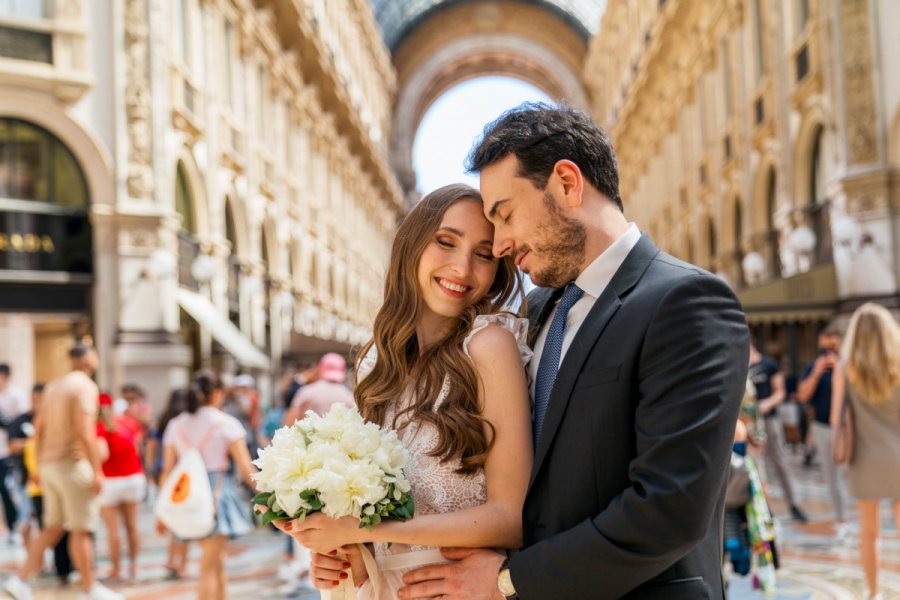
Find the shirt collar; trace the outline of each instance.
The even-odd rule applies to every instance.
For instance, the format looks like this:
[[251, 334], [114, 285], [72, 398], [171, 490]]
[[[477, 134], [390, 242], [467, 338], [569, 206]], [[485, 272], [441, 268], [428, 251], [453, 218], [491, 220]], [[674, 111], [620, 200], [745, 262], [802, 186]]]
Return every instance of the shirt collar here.
[[575, 281], [576, 285], [589, 295], [595, 298], [599, 297], [605, 289], [630, 252], [640, 239], [641, 233], [635, 223], [630, 223], [628, 229], [618, 238], [602, 253], [584, 269]]

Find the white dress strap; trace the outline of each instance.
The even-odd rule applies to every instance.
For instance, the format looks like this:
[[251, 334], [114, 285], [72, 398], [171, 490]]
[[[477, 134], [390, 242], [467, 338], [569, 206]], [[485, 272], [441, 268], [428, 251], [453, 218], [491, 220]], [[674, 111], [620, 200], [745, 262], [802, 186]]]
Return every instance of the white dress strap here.
[[533, 352], [527, 343], [527, 336], [529, 328], [529, 322], [527, 318], [518, 317], [508, 313], [497, 313], [493, 314], [479, 315], [475, 317], [471, 330], [463, 341], [463, 351], [470, 356], [468, 348], [471, 341], [476, 334], [491, 324], [497, 325], [511, 332], [515, 337], [523, 367], [533, 358]]

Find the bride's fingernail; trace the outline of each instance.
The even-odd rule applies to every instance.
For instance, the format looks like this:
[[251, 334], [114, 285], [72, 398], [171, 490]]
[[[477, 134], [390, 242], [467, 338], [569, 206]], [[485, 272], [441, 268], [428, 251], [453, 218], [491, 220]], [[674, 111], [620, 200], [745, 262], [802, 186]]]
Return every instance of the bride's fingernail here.
[[342, 579], [343, 580], [348, 578], [348, 574], [344, 572], [341, 572], [340, 575], [340, 579]]
[[348, 562], [343, 562], [342, 565], [342, 569], [347, 569], [351, 567], [351, 564]]

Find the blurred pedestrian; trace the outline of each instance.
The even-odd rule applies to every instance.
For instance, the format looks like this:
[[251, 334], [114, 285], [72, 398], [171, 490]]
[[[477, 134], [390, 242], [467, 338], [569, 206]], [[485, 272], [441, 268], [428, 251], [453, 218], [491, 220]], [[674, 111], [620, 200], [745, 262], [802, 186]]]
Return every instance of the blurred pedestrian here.
[[[233, 461], [238, 474], [251, 489], [255, 486], [250, 476], [254, 470], [247, 449], [244, 428], [235, 418], [220, 410], [223, 398], [222, 384], [212, 373], [202, 372], [196, 375], [187, 396], [187, 410], [173, 419], [167, 426], [163, 439], [163, 465], [159, 485], [163, 485], [168, 474], [174, 467], [180, 455], [195, 447], [201, 454], [208, 473], [216, 504], [216, 526], [209, 536], [199, 541], [202, 551], [197, 597], [203, 600], [221, 600], [225, 598], [226, 581], [224, 567], [226, 538], [232, 538], [249, 532], [253, 527], [249, 499], [241, 498], [229, 468], [229, 459]], [[165, 529], [159, 521], [156, 528], [162, 533]]]
[[833, 458], [833, 431], [830, 424], [832, 397], [832, 378], [834, 370], [840, 360], [841, 338], [840, 334], [836, 329], [830, 328], [825, 330], [819, 335], [817, 357], [806, 366], [797, 391], [797, 399], [802, 403], [808, 404], [813, 407], [815, 416], [812, 426], [812, 434], [816, 450], [815, 454], [822, 463], [827, 478], [836, 520], [836, 528], [839, 536], [846, 533], [844, 501], [840, 483], [840, 471]]
[[786, 395], [784, 377], [777, 361], [760, 353], [752, 343], [750, 349], [750, 361], [748, 375], [756, 391], [756, 398], [759, 415], [764, 418], [766, 436], [763, 448], [768, 477], [777, 477], [780, 483], [792, 517], [802, 523], [808, 519], [797, 503], [793, 473], [788, 462], [784, 439], [784, 429], [776, 408], [784, 402]]
[[[146, 454], [145, 459], [150, 480], [157, 486], [162, 466], [162, 439], [169, 423], [176, 417], [186, 410], [190, 393], [187, 388], [175, 389], [170, 395], [166, 406], [148, 437]], [[167, 579], [178, 579], [183, 576], [186, 565], [188, 544], [177, 539], [174, 535], [170, 535], [170, 539], [166, 564]]]
[[259, 398], [255, 388], [255, 380], [250, 374], [239, 374], [234, 379], [231, 385], [226, 391], [221, 409], [238, 420], [241, 424], [245, 432], [245, 438], [249, 454], [253, 460], [258, 450], [256, 439], [256, 433], [258, 425], [258, 410]]
[[5, 363], [0, 363], [0, 500], [2, 504], [10, 542], [14, 540], [19, 511], [14, 500], [14, 493], [9, 484], [16, 478], [21, 476], [16, 469], [16, 461], [11, 458], [8, 443], [7, 428], [12, 421], [29, 410], [29, 403], [25, 393], [11, 382], [11, 367]]
[[[37, 464], [35, 455], [34, 436], [37, 421], [40, 417], [43, 395], [44, 384], [39, 383], [34, 386], [32, 394], [32, 407], [30, 412], [16, 419], [10, 428], [10, 447], [14, 454], [20, 452], [26, 480], [25, 485], [25, 495], [31, 502], [33, 515], [38, 527], [35, 533], [39, 534], [43, 527], [43, 500], [41, 488], [38, 483]], [[55, 569], [61, 585], [67, 585], [69, 575], [74, 569], [68, 550], [68, 535], [67, 531], [54, 547], [53, 552]], [[31, 545], [31, 523], [26, 523], [27, 527], [22, 532], [26, 547]]]
[[[32, 388], [30, 409], [17, 417], [10, 423], [7, 430], [10, 455], [10, 459], [13, 464], [17, 491], [17, 496], [22, 499], [20, 503], [21, 511], [18, 524], [25, 548], [27, 548], [31, 540], [33, 511], [31, 505], [30, 496], [27, 492], [28, 472], [24, 460], [25, 445], [29, 440], [33, 440], [34, 430], [33, 419], [42, 402], [44, 383], [36, 383]], [[41, 515], [34, 515], [39, 519]]]
[[882, 598], [878, 592], [879, 532], [879, 500], [891, 500], [895, 526], [900, 527], [900, 421], [900, 327], [889, 311], [879, 304], [866, 303], [857, 309], [850, 320], [844, 351], [843, 369], [834, 370], [834, 389], [832, 423], [836, 428], [844, 401], [849, 401], [853, 411], [855, 427], [855, 445], [848, 473], [849, 490], [857, 499], [860, 522], [860, 555], [869, 592], [867, 598], [873, 600]]
[[143, 437], [140, 429], [136, 431], [130, 427], [129, 414], [114, 415], [112, 411], [112, 397], [101, 393], [97, 435], [105, 442], [108, 449], [107, 456], [102, 465], [105, 478], [100, 496], [101, 514], [106, 527], [111, 569], [108, 578], [115, 581], [121, 578], [121, 560], [119, 522], [124, 526], [128, 542], [129, 554], [129, 579], [136, 580], [140, 542], [137, 521], [138, 508], [146, 493], [147, 484], [138, 450], [139, 440]]
[[336, 403], [341, 403], [348, 406], [355, 406], [355, 401], [352, 392], [345, 383], [347, 371], [347, 363], [342, 355], [335, 353], [327, 353], [320, 358], [317, 369], [318, 377], [316, 381], [305, 385], [298, 390], [285, 414], [284, 423], [288, 426], [298, 419], [302, 419], [308, 410], [320, 415], [327, 413], [331, 406]]
[[99, 390], [91, 378], [99, 364], [95, 349], [78, 343], [69, 353], [73, 370], [47, 385], [42, 413], [35, 430], [35, 444], [39, 475], [44, 497], [44, 528], [29, 548], [28, 557], [17, 574], [4, 581], [4, 589], [17, 600], [32, 598], [28, 578], [41, 569], [45, 549], [54, 546], [65, 532], [69, 531], [69, 550], [81, 578], [82, 597], [91, 600], [119, 600], [125, 598], [96, 581], [93, 570], [94, 548], [92, 533], [96, 528], [99, 512], [98, 494], [103, 482], [99, 445], [96, 436]]

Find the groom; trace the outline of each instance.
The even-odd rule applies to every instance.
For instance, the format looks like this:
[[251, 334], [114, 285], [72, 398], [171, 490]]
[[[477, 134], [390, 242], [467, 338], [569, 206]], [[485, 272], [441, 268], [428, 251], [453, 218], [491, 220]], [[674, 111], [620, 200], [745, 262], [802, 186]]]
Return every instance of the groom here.
[[615, 155], [606, 134], [582, 111], [539, 105], [521, 105], [487, 126], [483, 139], [470, 156], [470, 171], [479, 172], [485, 214], [495, 227], [494, 254], [511, 257], [539, 286], [528, 298], [535, 356], [529, 366], [534, 404], [535, 459], [523, 512], [524, 548], [508, 557], [489, 550], [448, 550], [452, 564], [426, 567], [407, 573], [400, 598], [520, 598], [524, 600], [644, 599], [689, 600], [725, 598], [721, 570], [723, 500], [730, 450], [747, 375], [749, 335], [741, 306], [729, 288], [713, 275], [662, 252], [624, 216]]

